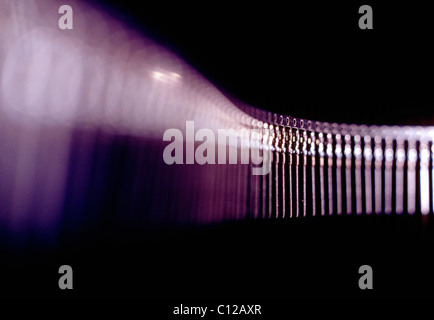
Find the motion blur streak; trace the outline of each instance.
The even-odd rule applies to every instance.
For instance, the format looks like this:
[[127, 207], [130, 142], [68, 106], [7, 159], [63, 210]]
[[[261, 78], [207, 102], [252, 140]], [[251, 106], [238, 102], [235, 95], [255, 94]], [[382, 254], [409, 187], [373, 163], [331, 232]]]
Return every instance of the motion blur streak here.
[[[92, 237], [99, 233], [118, 239], [132, 233], [142, 236], [148, 227], [196, 225], [235, 220], [325, 217], [334, 215], [405, 214], [424, 217], [424, 224], [434, 213], [434, 127], [371, 126], [320, 122], [280, 115], [250, 107], [225, 95], [176, 56], [135, 31], [83, 2], [69, 1], [74, 10], [73, 30], [61, 30], [58, 26], [58, 1], [41, 1], [1, 1], [0, 9], [0, 237], [6, 237], [6, 242], [55, 244], [58, 238], [81, 237], [82, 232], [88, 232]], [[263, 175], [251, 175], [257, 164], [218, 160], [229, 165], [194, 163], [195, 152], [206, 143], [201, 138], [216, 137], [219, 129], [243, 133], [235, 139], [239, 154], [247, 154], [243, 148], [260, 150], [271, 171]], [[170, 128], [183, 138], [183, 164], [166, 164], [162, 156], [171, 136], [162, 139]], [[187, 123], [194, 123], [194, 131], [187, 130]]]
[[[227, 192], [234, 194], [229, 185], [212, 185], [217, 175], [230, 174], [230, 169], [219, 167], [195, 170], [194, 177], [190, 168], [184, 169], [168, 167], [162, 161], [162, 133], [169, 128], [184, 129], [186, 120], [194, 120], [197, 128], [205, 127], [213, 130], [229, 128], [238, 130], [253, 120], [237, 108], [219, 91], [177, 57], [131, 29], [83, 2], [67, 1], [74, 10], [73, 30], [61, 30], [58, 26], [60, 2], [50, 0], [4, 1], [0, 3], [0, 220], [2, 235], [8, 234], [7, 239], [25, 242], [29, 235], [49, 244], [63, 231], [73, 233], [83, 225], [104, 221], [148, 222], [153, 221], [213, 221], [221, 219], [230, 209], [220, 205]], [[230, 206], [236, 206], [243, 191], [238, 189]], [[183, 186], [186, 179], [191, 179], [189, 190]], [[205, 212], [200, 216], [194, 216], [198, 211]]]

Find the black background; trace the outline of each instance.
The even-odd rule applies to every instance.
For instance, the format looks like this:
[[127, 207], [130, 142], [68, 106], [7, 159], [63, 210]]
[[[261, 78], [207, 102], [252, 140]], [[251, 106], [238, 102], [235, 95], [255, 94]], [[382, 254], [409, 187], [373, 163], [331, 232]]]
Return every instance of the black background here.
[[[199, 4], [189, 2], [129, 4], [122, 1], [109, 0], [103, 7], [177, 53], [224, 91], [253, 106], [297, 117], [334, 122], [389, 124], [433, 124], [433, 101], [431, 90], [433, 83], [433, 51], [431, 43], [433, 22], [428, 5], [402, 2], [321, 1], [279, 2], [254, 3], [248, 2], [211, 2]], [[363, 3], [371, 5], [374, 12], [374, 30], [361, 30], [358, 26], [359, 15], [358, 10]]]
[[[55, 254], [30, 248], [17, 259], [24, 261], [3, 272], [6, 279], [2, 282], [12, 296], [35, 298], [131, 298], [162, 299], [165, 304], [161, 312], [169, 314], [172, 307], [180, 304], [201, 305], [200, 301], [222, 303], [247, 301], [256, 303], [279, 299], [289, 301], [299, 298], [421, 298], [432, 297], [432, 226], [417, 215], [413, 217], [328, 217], [298, 221], [269, 221], [228, 223], [199, 229], [163, 230], [118, 230], [119, 238], [96, 228], [60, 243]], [[336, 2], [332, 1], [293, 3], [250, 2], [239, 4], [218, 2], [184, 3], [129, 2], [111, 0], [94, 2], [178, 54], [225, 92], [253, 106], [297, 117], [334, 122], [389, 124], [434, 124], [432, 89], [433, 80], [432, 43], [433, 25], [429, 8], [413, 3]], [[60, 291], [57, 286], [58, 277], [57, 268], [62, 264], [70, 264], [74, 270], [74, 291]], [[374, 268], [374, 290], [361, 291], [358, 287], [358, 267], [367, 263]], [[374, 30], [358, 29], [358, 7], [363, 4], [371, 4], [374, 11]], [[15, 251], [6, 253], [14, 257]]]

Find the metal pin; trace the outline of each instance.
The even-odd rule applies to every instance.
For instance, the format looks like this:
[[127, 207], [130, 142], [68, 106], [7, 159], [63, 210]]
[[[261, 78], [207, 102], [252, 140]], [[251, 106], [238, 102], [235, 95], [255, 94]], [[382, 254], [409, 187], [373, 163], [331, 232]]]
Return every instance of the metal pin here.
[[429, 213], [430, 208], [429, 189], [429, 170], [430, 152], [429, 147], [427, 141], [422, 141], [420, 145], [420, 189], [421, 209], [421, 213], [425, 215]]
[[399, 214], [403, 213], [404, 209], [404, 168], [406, 155], [405, 154], [404, 140], [401, 138], [397, 138], [397, 146], [395, 158], [396, 158], [396, 185], [395, 190], [396, 194], [395, 209], [396, 213]]
[[346, 193], [346, 206], [347, 214], [351, 214], [352, 212], [352, 181], [351, 176], [352, 160], [351, 141], [351, 137], [348, 133], [346, 136], [345, 134], [345, 143], [344, 152], [346, 160], [345, 159], [345, 163]]
[[385, 166], [384, 191], [385, 213], [389, 215], [392, 211], [392, 171], [394, 154], [393, 149], [393, 140], [388, 136], [385, 140], [385, 153], [384, 151]]
[[315, 216], [316, 214], [316, 187], [315, 170], [316, 164], [315, 160], [316, 154], [315, 150], [316, 144], [317, 139], [316, 141], [315, 133], [311, 131], [310, 137], [311, 135], [311, 146], [310, 150], [311, 158], [311, 162], [312, 188], [312, 215]]
[[371, 214], [373, 209], [372, 206], [372, 175], [371, 177], [372, 171], [372, 158], [373, 160], [372, 152], [371, 137], [369, 136], [365, 136], [364, 139], [365, 144], [364, 147], [365, 170], [365, 196], [366, 212], [367, 214]]
[[375, 213], [380, 214], [382, 210], [382, 163], [383, 159], [382, 140], [380, 136], [376, 136], [374, 140], [374, 173], [375, 203]]
[[416, 140], [409, 140], [408, 145], [408, 159], [407, 182], [407, 210], [409, 214], [414, 214], [416, 210], [416, 171], [417, 157]]
[[361, 214], [362, 212], [362, 155], [361, 142], [361, 138], [358, 134], [354, 138], [355, 147], [354, 145], [355, 168], [355, 183], [356, 203], [356, 214]]
[[300, 138], [299, 135], [299, 131], [297, 128], [295, 131], [295, 167], [296, 191], [296, 217], [299, 217], [300, 210], [299, 205], [300, 201], [299, 188], [300, 179], [299, 175], [300, 157], [299, 152], [300, 154], [299, 145]]
[[324, 155], [325, 157], [324, 148], [324, 137], [322, 133], [319, 133], [318, 137], [319, 137], [318, 151], [319, 155], [320, 177], [320, 195], [321, 207], [320, 205], [321, 211], [321, 215], [325, 215], [325, 201], [324, 172]]
[[337, 134], [335, 138], [336, 140], [336, 146], [335, 150], [336, 158], [336, 182], [337, 204], [337, 213], [338, 215], [342, 214], [342, 201], [343, 203], [342, 194], [342, 142], [341, 135]]
[[332, 136], [329, 132], [329, 134], [327, 134], [327, 145], [326, 149], [327, 159], [328, 183], [328, 197], [329, 211], [329, 215], [332, 215], [333, 211], [333, 179], [332, 181], [333, 174], [332, 169], [333, 171], [333, 143]]

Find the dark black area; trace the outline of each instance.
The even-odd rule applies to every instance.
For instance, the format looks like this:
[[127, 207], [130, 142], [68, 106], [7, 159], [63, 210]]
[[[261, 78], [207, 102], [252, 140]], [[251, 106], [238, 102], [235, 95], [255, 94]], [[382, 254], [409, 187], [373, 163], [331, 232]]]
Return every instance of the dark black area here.
[[[155, 40], [177, 53], [224, 91], [247, 103], [260, 108], [293, 116], [323, 121], [375, 124], [432, 124], [434, 120], [433, 101], [431, 92], [433, 85], [433, 50], [429, 40], [432, 36], [434, 28], [428, 4], [399, 2], [323, 1], [307, 1], [292, 3], [233, 3], [215, 2], [200, 5], [182, 2], [168, 4], [157, 2], [138, 4], [132, 1], [96, 1], [104, 10], [108, 10]], [[374, 13], [374, 30], [360, 30], [358, 26], [358, 8], [364, 4], [372, 5]]]
[[[35, 247], [6, 253], [8, 264], [2, 264], [1, 273], [10, 275], [2, 280], [2, 292], [7, 292], [7, 297], [31, 298], [80, 299], [143, 299], [167, 302], [167, 308], [191, 301], [216, 301], [220, 303], [249, 301], [259, 303], [270, 300], [289, 301], [296, 299], [344, 299], [405, 298], [432, 299], [434, 282], [432, 253], [432, 222], [417, 215], [412, 217], [406, 216], [367, 216], [319, 217], [295, 220], [265, 221], [245, 221], [198, 228], [164, 229], [145, 230], [133, 227], [116, 229], [116, 233], [103, 233], [96, 228], [82, 234], [80, 240], [65, 241], [56, 249], [44, 251]], [[66, 262], [74, 269], [74, 290], [58, 290], [58, 267]], [[359, 266], [369, 264], [374, 270], [374, 290], [359, 290]]]

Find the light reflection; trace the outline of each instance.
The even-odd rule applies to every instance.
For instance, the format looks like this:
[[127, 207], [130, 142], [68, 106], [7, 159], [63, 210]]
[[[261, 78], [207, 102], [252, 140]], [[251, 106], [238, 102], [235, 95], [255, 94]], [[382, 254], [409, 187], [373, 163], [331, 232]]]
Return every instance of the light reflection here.
[[164, 72], [154, 71], [150, 74], [152, 74], [153, 79], [165, 83], [175, 83], [179, 81], [182, 77], [177, 73], [171, 72]]

